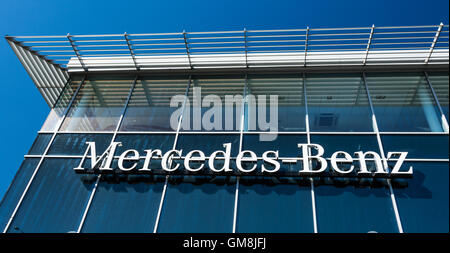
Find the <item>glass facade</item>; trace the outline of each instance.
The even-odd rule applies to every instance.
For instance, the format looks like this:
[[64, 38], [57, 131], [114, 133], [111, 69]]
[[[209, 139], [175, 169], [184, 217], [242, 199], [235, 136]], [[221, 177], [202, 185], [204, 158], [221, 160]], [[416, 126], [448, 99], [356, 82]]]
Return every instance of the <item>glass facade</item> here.
[[[64, 90], [48, 117], [0, 204], [0, 227], [7, 233], [51, 232], [145, 232], [149, 233], [192, 232], [294, 232], [305, 233], [348, 232], [352, 233], [449, 232], [448, 187], [449, 137], [444, 120], [448, 119], [448, 72], [372, 72], [356, 73], [225, 74], [218, 75], [204, 74], [159, 76], [114, 76], [94, 75], [83, 78], [74, 76]], [[289, 164], [282, 164], [278, 177], [257, 172], [251, 175], [194, 173], [188, 175], [156, 173], [162, 169], [161, 158], [156, 156], [148, 165], [155, 173], [141, 174], [114, 173], [104, 174], [86, 174], [74, 172], [88, 148], [86, 142], [95, 142], [97, 156], [102, 155], [112, 142], [122, 142], [116, 149], [113, 166], [117, 165], [119, 154], [128, 149], [136, 149], [142, 157], [149, 148], [164, 153], [172, 149], [182, 149], [184, 155], [193, 150], [200, 150], [208, 157], [215, 151], [224, 149], [223, 143], [230, 143], [230, 168], [236, 172], [236, 160], [240, 150], [254, 151], [260, 165], [264, 151], [278, 150], [280, 158], [295, 160]], [[375, 151], [391, 169], [397, 160], [386, 160], [390, 151], [408, 151], [404, 166], [414, 168], [413, 178], [370, 178], [321, 176], [317, 177], [297, 176], [301, 167], [299, 143], [315, 143], [324, 146], [323, 158], [330, 160], [335, 151], [357, 152]], [[253, 102], [263, 101], [268, 107], [272, 102], [270, 95], [277, 95], [276, 110], [258, 107]], [[274, 121], [277, 127], [275, 131], [268, 126]], [[224, 161], [218, 160], [214, 166], [221, 167]]]

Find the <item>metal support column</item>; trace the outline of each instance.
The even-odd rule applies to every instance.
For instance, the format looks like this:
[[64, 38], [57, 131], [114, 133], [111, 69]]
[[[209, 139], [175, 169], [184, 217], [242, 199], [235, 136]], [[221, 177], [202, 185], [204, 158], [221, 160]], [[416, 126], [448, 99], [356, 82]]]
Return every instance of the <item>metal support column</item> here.
[[[366, 91], [368, 98], [369, 103], [372, 114], [372, 121], [373, 129], [376, 134], [377, 141], [379, 148], [385, 171], [389, 171], [387, 160], [385, 156], [384, 149], [382, 143], [381, 136], [378, 127], [374, 109], [372, 102], [372, 101], [366, 80], [366, 77], [364, 72], [363, 71], [362, 76], [363, 80]], [[396, 220], [399, 233], [403, 233], [403, 229], [395, 197], [392, 186], [391, 179], [386, 179], [389, 188], [391, 200], [393, 207], [394, 213]]]
[[[189, 75], [188, 81], [185, 93], [185, 98], [183, 102], [182, 108], [180, 116], [178, 120], [177, 131], [176, 129], [175, 137], [173, 145], [173, 149], [176, 149], [176, 147], [178, 139], [179, 131], [180, 131], [183, 117], [184, 111], [186, 107], [186, 103], [188, 99], [188, 95], [191, 84], [191, 75]], [[160, 203], [158, 209], [156, 220], [155, 219], [155, 224], [153, 229], [153, 233], [157, 233], [157, 231], [162, 210], [165, 198], [167, 186], [168, 186], [168, 182], [170, 175], [166, 175], [165, 181], [162, 194], [161, 195]], [[171, 159], [169, 167], [171, 167], [171, 163], [172, 161]]]
[[[118, 131], [120, 127], [125, 113], [132, 94], [137, 82], [138, 76], [136, 76], [131, 87], [126, 101], [117, 125], [114, 131], [114, 133], [110, 143], [110, 145], [114, 142]], [[80, 233], [83, 227], [86, 217], [95, 194], [102, 174], [98, 174], [95, 184], [90, 196], [84, 212], [78, 228], [76, 233]]]
[[436, 94], [431, 82], [429, 79], [429, 76], [427, 72], [425, 71], [424, 70], [424, 74], [428, 85], [431, 91], [436, 104], [441, 114], [441, 122], [443, 130], [447, 133], [449, 132], [449, 127], [448, 122], [446, 118], [442, 108]]

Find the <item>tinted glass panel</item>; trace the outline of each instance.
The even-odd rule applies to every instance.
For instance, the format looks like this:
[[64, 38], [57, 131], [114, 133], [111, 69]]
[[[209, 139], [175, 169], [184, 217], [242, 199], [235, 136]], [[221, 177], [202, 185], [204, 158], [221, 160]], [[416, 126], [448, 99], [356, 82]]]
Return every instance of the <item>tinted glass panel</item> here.
[[225, 135], [221, 134], [180, 134], [178, 138], [177, 145], [177, 149], [183, 149], [183, 155], [186, 155], [189, 151], [196, 150], [200, 150], [204, 152], [206, 156], [208, 156], [215, 151], [220, 150], [225, 150], [223, 144], [227, 143], [231, 143], [231, 156], [237, 156], [239, 150], [239, 146], [240, 134], [229, 134]]
[[95, 142], [96, 146], [96, 151], [98, 155], [101, 155], [111, 143], [112, 134], [57, 134], [48, 152], [49, 155], [84, 155], [88, 146], [85, 142]]
[[306, 82], [306, 88], [309, 118], [311, 131], [332, 131], [369, 132], [373, 131], [372, 127], [371, 114], [367, 94], [362, 79], [360, 75], [330, 75], [307, 75]]
[[316, 181], [315, 192], [317, 219], [319, 233], [356, 233], [381, 232], [389, 232], [393, 233], [398, 232], [397, 225], [388, 188], [384, 186], [384, 181], [373, 183], [371, 185], [361, 186], [361, 182], [353, 182], [359, 179], [334, 179], [332, 180], [326, 180]]
[[12, 182], [0, 203], [0, 229], [4, 230], [3, 229], [6, 225], [13, 212], [31, 177], [40, 159], [38, 158], [26, 158], [22, 163], [14, 178]]
[[66, 85], [64, 89], [61, 93], [56, 103], [51, 110], [48, 116], [41, 129], [41, 131], [55, 131], [57, 126], [58, 121], [62, 118], [65, 111], [69, 104], [71, 99], [81, 82], [80, 78], [72, 78], [72, 81]]
[[[154, 150], [158, 149], [162, 151], [162, 155], [169, 150], [173, 148], [175, 138], [175, 134], [132, 134], [118, 134], [115, 139], [115, 142], [122, 142], [122, 146], [117, 146], [115, 154], [117, 156], [121, 155], [125, 151], [131, 149], [136, 149], [139, 153], [142, 158], [147, 155], [145, 150], [149, 149]], [[162, 169], [161, 164], [161, 157], [155, 154], [153, 154], [149, 164], [148, 163], [148, 168], [154, 172], [165, 173]], [[141, 169], [144, 165], [145, 159], [140, 159], [136, 166], [137, 170]], [[134, 161], [125, 161], [124, 164], [125, 167], [130, 167], [134, 165]], [[118, 169], [117, 160], [113, 160], [113, 168]]]
[[95, 182], [95, 176], [88, 176], [77, 174], [73, 170], [79, 163], [79, 159], [53, 159], [49, 158], [44, 160], [29, 189], [8, 231], [9, 232], [21, 232], [25, 233], [36, 232], [57, 232], [66, 233], [70, 231], [76, 231], [79, 225], [91, 191]]
[[309, 181], [300, 181], [292, 179], [282, 179], [270, 178], [262, 180], [248, 179], [242, 178], [240, 181], [238, 207], [237, 232], [248, 233], [276, 233], [283, 232], [287, 233], [294, 232], [313, 232], [313, 217], [311, 195], [311, 189]]
[[441, 116], [437, 108], [428, 85], [423, 74], [388, 74], [384, 73], [382, 74], [367, 74], [367, 82], [370, 92], [372, 101], [377, 119], [377, 123], [380, 131], [395, 132], [438, 132], [442, 131], [441, 122]]
[[435, 72], [437, 73], [432, 72], [427, 74], [429, 74], [429, 79], [432, 85], [437, 97], [443, 111], [446, 117], [447, 121], [449, 120], [449, 77], [448, 72]]
[[404, 231], [412, 233], [435, 232], [449, 233], [449, 164], [446, 162], [415, 162], [406, 164], [408, 167], [413, 166], [414, 171], [412, 179], [407, 179], [399, 182], [399, 180], [393, 182], [394, 191]]
[[365, 152], [369, 151], [373, 151], [379, 154], [379, 148], [376, 136], [374, 135], [328, 135], [311, 135], [311, 143], [320, 144], [324, 149], [324, 157], [330, 158], [334, 152], [339, 151], [344, 151], [348, 153], [354, 158], [354, 152], [361, 151]]
[[382, 135], [381, 137], [384, 148], [386, 153], [390, 151], [399, 151], [408, 152], [407, 158], [440, 158], [444, 159], [449, 158], [449, 135]]
[[154, 150], [159, 148], [163, 153], [173, 148], [175, 136], [174, 134], [138, 134], [140, 135], [134, 134], [118, 134], [114, 141], [117, 142], [122, 142], [122, 146], [118, 146], [116, 149], [116, 155], [120, 155], [123, 152], [129, 149], [136, 149], [143, 157], [145, 154], [144, 149], [150, 149]]
[[[246, 120], [244, 130], [249, 131], [305, 131], [305, 112], [303, 88], [303, 81], [300, 76], [290, 75], [263, 75], [257, 76], [248, 76], [247, 93], [252, 98], [248, 100], [245, 113]], [[272, 104], [269, 96], [276, 96], [277, 104]]]
[[[178, 103], [178, 107], [171, 107], [170, 105], [171, 99], [175, 96], [180, 95], [184, 96], [189, 81], [185, 78], [171, 78], [167, 77], [163, 78], [158, 78], [143, 78], [137, 82], [132, 95], [121, 125], [120, 131], [176, 131], [178, 118], [175, 117], [174, 125], [171, 127], [170, 118], [176, 110], [182, 106], [182, 103]], [[181, 98], [180, 102], [184, 100]]]
[[181, 131], [238, 131], [240, 128], [240, 123], [242, 111], [242, 102], [245, 79], [241, 76], [229, 76], [225, 77], [219, 76], [204, 76], [200, 77], [194, 77], [191, 84], [188, 95], [188, 101], [184, 110]]
[[82, 230], [84, 232], [132, 232], [149, 233], [153, 232], [155, 222], [161, 198], [161, 195], [164, 184], [164, 179], [158, 181], [149, 176], [125, 176], [120, 177], [108, 175], [103, 175], [101, 180], [98, 186], [92, 202]]
[[117, 78], [113, 80], [100, 78], [86, 80], [76, 97], [61, 127], [61, 131], [112, 131], [116, 129], [119, 119], [121, 115], [132, 85], [134, 77], [132, 77], [123, 79]]
[[305, 135], [284, 134], [274, 135], [266, 135], [261, 138], [277, 138], [271, 141], [260, 141], [260, 134], [244, 134], [243, 139], [243, 146], [242, 150], [250, 150], [256, 153], [258, 157], [261, 157], [263, 153], [270, 150], [279, 151], [279, 157], [298, 157], [301, 155], [301, 151], [298, 147], [298, 144], [307, 144], [307, 136]]
[[205, 232], [219, 232], [228, 233], [232, 232], [235, 188], [235, 180], [228, 180], [224, 177], [200, 177], [186, 176], [182, 177], [178, 176], [172, 176], [167, 189], [162, 212], [158, 228], [158, 232], [186, 232], [190, 233]]
[[38, 134], [37, 138], [36, 139], [33, 144], [28, 153], [28, 155], [42, 155], [47, 147], [53, 134]]

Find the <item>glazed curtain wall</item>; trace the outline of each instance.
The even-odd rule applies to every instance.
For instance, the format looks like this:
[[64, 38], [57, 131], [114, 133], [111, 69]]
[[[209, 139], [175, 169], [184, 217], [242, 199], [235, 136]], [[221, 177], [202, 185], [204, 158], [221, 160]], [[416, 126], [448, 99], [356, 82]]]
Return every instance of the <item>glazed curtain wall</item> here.
[[[148, 76], [72, 78], [49, 115], [0, 205], [0, 228], [6, 232], [227, 232], [448, 232], [449, 214], [448, 205], [448, 72], [424, 73], [386, 73], [255, 75]], [[383, 179], [272, 177], [263, 176], [133, 175], [95, 175], [77, 174], [73, 170], [79, 163], [86, 149], [86, 141], [95, 141], [100, 155], [114, 140], [123, 142], [116, 153], [132, 148], [144, 153], [143, 149], [152, 148], [167, 151], [173, 148], [188, 150], [200, 149], [206, 154], [222, 148], [223, 143], [232, 143], [232, 166], [238, 152], [242, 150], [252, 150], [260, 157], [265, 150], [279, 150], [281, 157], [294, 158], [300, 155], [296, 143], [319, 143], [325, 148], [324, 157], [329, 159], [332, 153], [339, 150], [350, 152], [372, 150], [384, 155], [389, 151], [409, 151], [405, 166], [413, 166], [415, 175], [410, 179]], [[171, 97], [184, 94], [192, 102], [195, 87], [201, 87], [201, 98], [216, 95], [222, 99], [227, 95], [278, 95], [278, 122], [277, 137], [272, 141], [260, 141], [260, 134], [270, 131], [257, 125], [253, 129], [248, 120], [253, 113], [257, 118], [265, 116], [247, 101], [237, 101], [233, 104], [224, 104], [220, 107], [223, 123], [218, 129], [209, 129], [189, 118], [196, 112], [203, 116], [208, 113], [208, 107], [179, 100], [181, 117], [176, 118], [176, 129], [170, 127], [170, 118], [178, 108], [169, 106]], [[299, 162], [293, 165], [282, 165], [283, 171], [298, 171]], [[227, 110], [232, 112], [232, 119], [225, 117]], [[269, 120], [271, 111], [267, 109], [265, 117]], [[157, 170], [161, 165], [155, 162], [152, 167]]]

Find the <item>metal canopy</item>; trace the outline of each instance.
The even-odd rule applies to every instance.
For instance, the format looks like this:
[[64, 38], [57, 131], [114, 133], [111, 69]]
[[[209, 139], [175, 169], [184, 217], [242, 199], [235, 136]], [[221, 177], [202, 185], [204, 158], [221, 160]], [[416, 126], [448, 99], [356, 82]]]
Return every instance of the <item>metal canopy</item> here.
[[39, 36], [5, 36], [9, 43], [41, 92], [49, 105], [53, 105], [68, 77], [68, 72], [82, 72], [166, 70], [222, 69], [227, 68], [247, 69], [266, 68], [334, 66], [363, 66], [422, 65], [449, 64], [449, 26], [442, 23], [438, 25], [378, 27], [374, 25], [367, 27], [345, 28], [322, 28], [316, 29], [308, 27], [304, 29], [223, 31], [165, 33], [85, 35]]
[[57, 64], [55, 64], [41, 55], [37, 52], [32, 50], [28, 47], [24, 46], [21, 44], [8, 39], [7, 41], [19, 59], [47, 103], [50, 107], [54, 106], [66, 83], [69, 78], [67, 71]]

